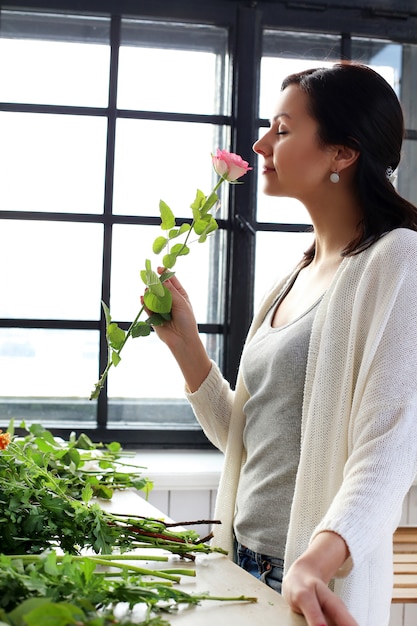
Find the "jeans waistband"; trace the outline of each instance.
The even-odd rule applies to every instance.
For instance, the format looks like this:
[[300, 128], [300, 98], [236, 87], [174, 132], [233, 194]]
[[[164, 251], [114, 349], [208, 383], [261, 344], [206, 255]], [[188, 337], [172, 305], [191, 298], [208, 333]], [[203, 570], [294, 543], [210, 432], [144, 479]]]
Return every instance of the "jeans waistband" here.
[[248, 556], [254, 560], [258, 563], [262, 563], [263, 561], [267, 561], [271, 563], [271, 565], [279, 567], [284, 567], [284, 560], [278, 557], [274, 557], [266, 554], [256, 552], [245, 546], [237, 542], [237, 552], [245, 552], [247, 556]]

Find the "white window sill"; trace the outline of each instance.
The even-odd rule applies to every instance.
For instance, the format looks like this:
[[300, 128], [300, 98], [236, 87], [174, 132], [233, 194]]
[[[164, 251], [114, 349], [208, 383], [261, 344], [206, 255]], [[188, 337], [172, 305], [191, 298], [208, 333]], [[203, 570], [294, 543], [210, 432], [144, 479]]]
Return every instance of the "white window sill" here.
[[213, 490], [217, 489], [223, 464], [223, 455], [218, 451], [168, 450], [137, 450], [135, 457], [135, 463], [143, 467], [143, 476], [153, 481], [154, 485], [153, 491], [178, 489], [185, 490]]

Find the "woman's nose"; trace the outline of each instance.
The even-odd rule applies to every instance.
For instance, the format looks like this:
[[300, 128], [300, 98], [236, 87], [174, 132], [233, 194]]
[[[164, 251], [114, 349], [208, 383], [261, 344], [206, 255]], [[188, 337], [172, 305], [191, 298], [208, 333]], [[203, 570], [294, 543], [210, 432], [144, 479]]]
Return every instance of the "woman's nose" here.
[[262, 156], [265, 156], [268, 152], [267, 143], [265, 140], [265, 135], [264, 135], [255, 142], [252, 147], [254, 152]]

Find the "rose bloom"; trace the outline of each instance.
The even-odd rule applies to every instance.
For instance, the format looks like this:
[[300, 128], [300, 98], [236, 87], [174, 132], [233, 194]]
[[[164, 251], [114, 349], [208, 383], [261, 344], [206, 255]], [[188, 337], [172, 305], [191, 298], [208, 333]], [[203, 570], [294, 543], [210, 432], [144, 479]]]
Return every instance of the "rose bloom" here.
[[0, 429], [0, 450], [3, 450], [7, 448], [11, 441], [11, 438], [10, 433], [3, 433]]
[[247, 162], [243, 160], [241, 156], [224, 150], [217, 149], [216, 154], [212, 156], [213, 166], [217, 174], [229, 182], [233, 182], [252, 169]]

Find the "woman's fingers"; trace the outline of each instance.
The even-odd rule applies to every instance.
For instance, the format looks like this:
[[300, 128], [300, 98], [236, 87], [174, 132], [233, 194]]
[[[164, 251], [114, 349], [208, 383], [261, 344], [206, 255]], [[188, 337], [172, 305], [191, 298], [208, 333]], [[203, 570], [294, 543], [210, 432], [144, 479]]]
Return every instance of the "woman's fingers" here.
[[319, 579], [307, 581], [301, 585], [293, 585], [292, 589], [288, 591], [288, 583], [284, 588], [284, 596], [292, 609], [296, 612], [302, 614], [306, 620], [308, 626], [358, 626], [356, 620], [351, 616], [342, 600], [337, 595], [332, 592], [324, 582]]
[[[188, 294], [180, 282], [175, 274], [168, 280], [164, 282], [169, 289], [171, 285], [188, 303], [189, 301]], [[164, 270], [166, 269], [162, 267], [158, 267], [157, 270], [159, 274], [162, 274]], [[173, 291], [172, 288], [171, 291]]]
[[326, 621], [321, 623], [330, 626], [358, 626], [357, 622], [348, 611], [343, 601], [334, 593], [324, 583], [320, 582], [317, 586], [317, 598]]

